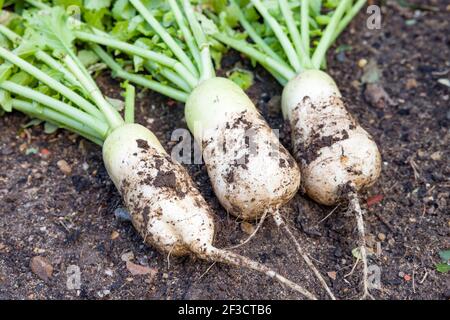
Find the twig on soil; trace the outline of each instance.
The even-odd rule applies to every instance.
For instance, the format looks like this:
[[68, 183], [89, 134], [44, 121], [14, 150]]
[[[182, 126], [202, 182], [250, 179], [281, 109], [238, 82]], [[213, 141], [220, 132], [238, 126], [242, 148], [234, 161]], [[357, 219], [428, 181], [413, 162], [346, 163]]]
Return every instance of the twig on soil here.
[[330, 217], [336, 210], [340, 205], [339, 203], [335, 208], [334, 208], [322, 219], [315, 225], [317, 225], [321, 223]]
[[424, 284], [423, 283], [426, 279], [428, 275], [428, 274], [427, 270], [424, 276], [419, 282], [420, 284]]

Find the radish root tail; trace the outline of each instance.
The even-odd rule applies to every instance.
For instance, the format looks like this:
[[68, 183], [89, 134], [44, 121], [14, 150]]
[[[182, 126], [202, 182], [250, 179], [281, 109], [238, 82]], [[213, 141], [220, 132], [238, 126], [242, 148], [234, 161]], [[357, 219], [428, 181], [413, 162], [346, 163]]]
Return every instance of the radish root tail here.
[[311, 293], [300, 285], [293, 282], [284, 277], [270, 268], [250, 259], [245, 257], [226, 250], [221, 249], [210, 246], [203, 247], [197, 250], [193, 247], [193, 251], [203, 258], [210, 261], [219, 262], [231, 265], [238, 267], [244, 267], [261, 273], [271, 278], [275, 279], [282, 284], [299, 293], [311, 300], [317, 300], [314, 294]]
[[272, 214], [272, 216], [277, 226], [282, 228], [290, 239], [294, 244], [298, 253], [299, 253], [308, 266], [313, 272], [321, 284], [332, 300], [336, 300], [334, 295], [324, 279], [320, 273], [311, 260], [300, 245], [298, 241], [288, 226], [279, 212], [279, 210], [275, 210]]
[[349, 193], [349, 209], [355, 213], [357, 223], [357, 227], [359, 235], [359, 242], [361, 257], [363, 264], [363, 295], [360, 299], [365, 299], [369, 298], [374, 300], [374, 297], [370, 294], [368, 286], [368, 262], [366, 249], [365, 230], [363, 218], [363, 211], [360, 205], [357, 193], [353, 191]]
[[261, 217], [259, 222], [258, 223], [256, 228], [255, 229], [249, 237], [244, 241], [239, 244], [225, 248], [228, 249], [235, 249], [240, 247], [246, 244], [247, 243], [256, 235], [267, 216], [268, 211], [265, 211], [263, 215]]

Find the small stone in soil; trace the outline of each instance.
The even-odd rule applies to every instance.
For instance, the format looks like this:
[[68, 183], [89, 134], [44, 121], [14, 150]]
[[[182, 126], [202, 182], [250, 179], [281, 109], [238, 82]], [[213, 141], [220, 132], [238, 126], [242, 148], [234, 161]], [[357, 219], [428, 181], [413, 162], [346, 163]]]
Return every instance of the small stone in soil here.
[[127, 252], [121, 255], [121, 260], [125, 262], [126, 262], [130, 261], [134, 259], [134, 253], [130, 251], [131, 252]]
[[72, 168], [71, 167], [67, 162], [68, 161], [63, 160], [59, 160], [57, 163], [58, 168], [65, 174], [68, 175], [72, 172]]
[[110, 240], [114, 240], [118, 238], [120, 234], [118, 234], [120, 233], [114, 230], [111, 234], [110, 238], [112, 239]]
[[148, 267], [136, 264], [130, 261], [126, 261], [126, 266], [128, 270], [133, 276], [138, 275], [144, 275], [151, 274], [156, 272], [156, 270]]
[[332, 280], [336, 280], [337, 273], [334, 271], [329, 271], [331, 272], [327, 272], [327, 274]]
[[378, 238], [380, 241], [384, 241], [386, 239], [386, 235], [384, 233], [380, 233], [378, 234]]
[[53, 271], [53, 267], [48, 261], [48, 260], [40, 256], [36, 256], [31, 259], [31, 261], [30, 266], [32, 271], [41, 279], [45, 281], [47, 281], [51, 278]]

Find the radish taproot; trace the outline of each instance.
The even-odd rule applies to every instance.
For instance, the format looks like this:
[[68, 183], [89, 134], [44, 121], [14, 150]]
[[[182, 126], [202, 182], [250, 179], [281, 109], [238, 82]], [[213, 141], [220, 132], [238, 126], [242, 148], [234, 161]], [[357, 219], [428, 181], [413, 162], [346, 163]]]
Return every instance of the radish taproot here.
[[[131, 214], [133, 224], [146, 243], [164, 253], [178, 256], [192, 254], [206, 260], [225, 263], [254, 270], [276, 280], [310, 299], [315, 299], [314, 295], [299, 285], [285, 278], [268, 267], [232, 252], [214, 247], [212, 243], [214, 236], [214, 224], [212, 212], [196, 188], [183, 166], [172, 160], [153, 133], [141, 125], [133, 123], [133, 89], [127, 84], [125, 103], [126, 124], [120, 114], [106, 99], [75, 52], [71, 30], [67, 23], [68, 18], [63, 8], [55, 7], [48, 11], [29, 14], [26, 19], [27, 32], [21, 40], [21, 45], [35, 46], [34, 50], [28, 51], [26, 57], [17, 55], [23, 51], [12, 51], [5, 47], [0, 47], [0, 57], [3, 61], [0, 67], [1, 74], [0, 83], [2, 109], [9, 111], [15, 109], [31, 116], [80, 134], [103, 147], [103, 159], [109, 175], [122, 196], [125, 204]], [[60, 70], [50, 69], [38, 60], [32, 59], [36, 52], [51, 52], [58, 61]], [[68, 86], [67, 74], [70, 73], [78, 82], [82, 88]], [[36, 33], [44, 37], [48, 41], [32, 42]], [[0, 32], [7, 37], [12, 35], [14, 31], [0, 28]], [[88, 101], [97, 111], [88, 108], [84, 110], [82, 106]], [[75, 102], [73, 97], [84, 97]]]
[[[307, 0], [295, 1], [281, 0], [269, 10], [266, 3], [259, 0], [238, 3], [234, 0], [230, 0], [229, 6], [216, 17], [212, 14], [208, 15], [216, 24], [202, 16], [203, 24], [211, 37], [245, 54], [262, 65], [284, 86], [281, 106], [283, 115], [291, 131], [293, 153], [301, 168], [303, 189], [308, 196], [319, 203], [326, 205], [332, 205], [344, 200], [348, 202], [351, 210], [356, 214], [363, 265], [363, 278], [364, 293], [363, 298], [371, 296], [368, 290], [368, 272], [363, 220], [357, 192], [374, 184], [381, 172], [381, 157], [377, 146], [370, 134], [361, 127], [346, 108], [340, 92], [334, 80], [325, 72], [319, 69], [326, 66], [325, 56], [328, 49], [365, 3], [365, 0], [344, 0], [337, 2], [326, 2], [327, 17], [323, 14], [320, 6], [314, 5]], [[247, 34], [245, 36], [234, 27], [236, 18]], [[242, 40], [247, 35], [251, 38], [252, 43]], [[296, 16], [293, 11], [298, 9], [301, 14]], [[309, 43], [318, 44], [313, 49]]]

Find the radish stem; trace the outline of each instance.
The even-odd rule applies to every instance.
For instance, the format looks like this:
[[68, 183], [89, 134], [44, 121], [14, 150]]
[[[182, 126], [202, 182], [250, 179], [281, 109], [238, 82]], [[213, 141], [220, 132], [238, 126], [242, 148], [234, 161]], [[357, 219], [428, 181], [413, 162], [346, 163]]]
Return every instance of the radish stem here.
[[48, 75], [21, 58], [17, 56], [8, 50], [0, 47], [0, 57], [16, 65], [23, 70], [47, 85], [49, 87], [65, 96], [70, 100], [81, 107], [85, 111], [99, 119], [103, 119], [104, 116], [102, 114], [95, 106], [85, 99], [59, 82], [55, 80]]
[[134, 123], [135, 105], [134, 106], [135, 100], [135, 87], [128, 83], [126, 83], [125, 88], [126, 86], [125, 103], [125, 112], [124, 117], [125, 123]]
[[279, 24], [271, 15], [267, 10], [267, 9], [260, 0], [251, 0], [252, 3], [270, 26], [278, 39], [291, 65], [296, 72], [300, 72], [302, 69], [300, 58], [296, 53], [291, 43]]
[[155, 31], [162, 39], [172, 51], [174, 54], [180, 61], [194, 76], [198, 76], [198, 72], [193, 64], [189, 58], [185, 53], [174, 40], [170, 34], [166, 31], [154, 17], [148, 9], [144, 6], [140, 0], [130, 0], [131, 3], [142, 16], [145, 20]]
[[21, 96], [43, 104], [66, 115], [75, 119], [78, 119], [91, 127], [97, 132], [99, 133], [101, 137], [105, 137], [108, 130], [108, 126], [102, 122], [90, 115], [78, 109], [44, 94], [37, 91], [7, 80], [0, 83], [0, 88]]
[[333, 40], [333, 36], [338, 26], [339, 22], [351, 0], [341, 0], [338, 5], [331, 18], [324, 32], [314, 53], [312, 57], [312, 65], [317, 69], [319, 69], [327, 50], [330, 46]]
[[90, 45], [93, 50], [100, 58], [111, 70], [114, 76], [130, 81], [142, 86], [158, 92], [179, 101], [184, 102], [187, 100], [188, 94], [179, 90], [173, 88], [162, 84], [156, 81], [147, 78], [141, 75], [135, 74], [130, 73], [126, 71], [107, 53], [100, 46], [96, 45]]
[[310, 45], [309, 24], [309, 0], [301, 0], [301, 22], [300, 20], [301, 28], [301, 38], [303, 41], [303, 45], [307, 55], [310, 56]]

